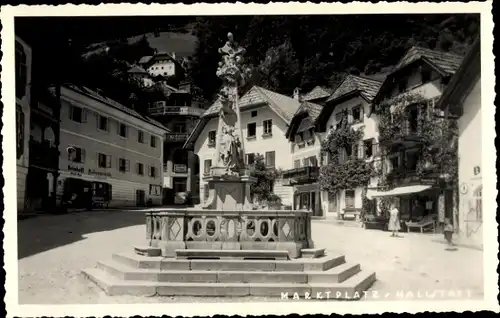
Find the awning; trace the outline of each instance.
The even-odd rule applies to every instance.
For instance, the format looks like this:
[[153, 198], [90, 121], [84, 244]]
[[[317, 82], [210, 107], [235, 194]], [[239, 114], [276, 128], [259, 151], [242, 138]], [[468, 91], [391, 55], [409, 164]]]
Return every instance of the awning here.
[[397, 196], [402, 195], [410, 194], [414, 193], [418, 193], [431, 188], [433, 186], [427, 185], [414, 185], [412, 186], [407, 186], [395, 188], [391, 190], [387, 191], [383, 191], [367, 190], [366, 197], [371, 200], [374, 198], [379, 197]]

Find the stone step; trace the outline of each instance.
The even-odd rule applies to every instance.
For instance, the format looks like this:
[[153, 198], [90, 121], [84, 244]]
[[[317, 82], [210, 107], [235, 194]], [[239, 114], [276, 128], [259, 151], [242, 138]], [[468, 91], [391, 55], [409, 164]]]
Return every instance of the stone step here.
[[107, 260], [97, 262], [97, 267], [114, 277], [121, 280], [136, 280], [164, 282], [196, 282], [229, 283], [236, 283], [240, 282], [245, 283], [318, 283], [325, 282], [332, 283], [341, 282], [360, 271], [359, 264], [342, 264], [324, 272], [313, 271], [309, 272], [275, 271], [214, 271], [192, 270], [170, 270], [164, 271], [157, 269], [144, 269], [132, 268], [112, 260]]
[[171, 270], [192, 270], [215, 271], [296, 271], [301, 272], [306, 271], [324, 271], [344, 263], [346, 258], [342, 255], [334, 256], [325, 256], [313, 259], [274, 260], [215, 260], [207, 259], [183, 260], [161, 257], [149, 257], [140, 255], [133, 253], [123, 253], [119, 254], [113, 254], [112, 259], [119, 263], [133, 268]]
[[263, 296], [281, 298], [292, 298], [296, 295], [301, 298], [332, 299], [355, 299], [356, 293], [362, 296], [364, 291], [371, 286], [375, 280], [375, 273], [365, 272], [360, 272], [349, 279], [341, 283], [294, 284], [284, 283], [210, 283], [162, 282], [140, 281], [122, 281], [110, 275], [98, 268], [84, 269], [82, 273], [106, 292], [109, 296], [122, 295], [147, 296], [204, 296], [208, 297], [227, 296]]
[[284, 250], [217, 250], [195, 249], [177, 249], [175, 251], [177, 259], [234, 259], [247, 260], [256, 259], [279, 260], [288, 260], [289, 258], [288, 251]]
[[307, 249], [301, 249], [301, 254], [303, 258], [316, 258], [321, 257], [325, 255], [325, 248], [311, 248]]

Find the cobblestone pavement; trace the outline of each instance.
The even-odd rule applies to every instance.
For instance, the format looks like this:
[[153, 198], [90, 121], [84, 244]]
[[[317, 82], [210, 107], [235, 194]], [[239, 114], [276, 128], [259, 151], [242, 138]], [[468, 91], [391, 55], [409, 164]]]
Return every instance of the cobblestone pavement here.
[[[130, 251], [132, 245], [137, 244], [145, 235], [144, 216], [140, 211], [130, 212], [112, 211], [74, 213], [60, 216], [45, 216], [19, 221], [19, 304], [61, 304], [183, 302], [261, 301], [272, 300], [258, 297], [236, 298], [144, 297], [121, 296], [109, 297], [81, 275], [81, 269], [95, 266], [97, 260], [109, 259], [112, 253]], [[398, 299], [417, 299], [419, 293], [438, 291], [435, 298], [453, 299], [459, 290], [463, 292], [470, 291], [473, 299], [481, 299], [483, 294], [482, 252], [477, 250], [461, 248], [453, 252], [445, 251], [445, 245], [437, 242], [429, 235], [414, 233], [403, 233], [400, 238], [391, 238], [389, 233], [376, 230], [366, 230], [359, 227], [346, 226], [324, 221], [313, 221], [313, 239], [317, 247], [325, 247], [329, 253], [344, 253], [347, 261], [360, 263], [363, 269], [375, 271], [378, 279], [370, 290], [378, 293], [366, 295], [371, 299], [377, 294], [379, 299], [385, 300]]]

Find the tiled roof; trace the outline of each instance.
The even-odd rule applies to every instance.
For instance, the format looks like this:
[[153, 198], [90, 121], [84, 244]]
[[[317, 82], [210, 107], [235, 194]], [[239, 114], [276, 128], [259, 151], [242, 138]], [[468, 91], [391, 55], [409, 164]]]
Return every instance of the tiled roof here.
[[400, 69], [409, 64], [422, 58], [425, 58], [431, 63], [442, 71], [448, 74], [452, 74], [456, 72], [460, 65], [463, 58], [462, 56], [451, 53], [448, 53], [429, 49], [416, 46], [412, 46], [407, 52], [395, 67], [396, 70]]
[[326, 88], [321, 86], [316, 86], [316, 87], [312, 89], [309, 93], [305, 94], [302, 98], [302, 100], [307, 101], [309, 101], [327, 97], [332, 93], [331, 89]]
[[131, 116], [135, 117], [167, 131], [169, 130], [163, 125], [159, 122], [149, 117], [142, 115], [136, 111], [125, 106], [113, 100], [98, 92], [83, 86], [76, 86], [71, 84], [65, 86], [70, 89], [81, 94], [86, 95], [108, 105], [125, 113]]
[[149, 62], [151, 60], [152, 56], [145, 56], [141, 58], [138, 63], [141, 64], [145, 64]]
[[327, 102], [338, 98], [355, 90], [359, 91], [362, 96], [366, 99], [370, 101], [374, 98], [378, 91], [382, 83], [379, 81], [358, 76], [350, 74], [345, 77], [345, 78], [328, 99]]
[[141, 67], [137, 66], [133, 66], [132, 68], [128, 70], [128, 73], [141, 73], [148, 74], [148, 72]]
[[[300, 108], [300, 102], [292, 98], [263, 88], [258, 86], [254, 86], [244, 95], [243, 95], [239, 101], [239, 105], [240, 109], [244, 109], [250, 106], [267, 103], [274, 111], [288, 123], [292, 119], [295, 112]], [[215, 115], [219, 112], [221, 105], [220, 101], [216, 100], [207, 110], [204, 114], [203, 117]]]
[[314, 122], [321, 112], [323, 108], [323, 106], [313, 103], [306, 101], [302, 103], [300, 107], [296, 113], [297, 115], [304, 112], [307, 112], [310, 118], [311, 118]]

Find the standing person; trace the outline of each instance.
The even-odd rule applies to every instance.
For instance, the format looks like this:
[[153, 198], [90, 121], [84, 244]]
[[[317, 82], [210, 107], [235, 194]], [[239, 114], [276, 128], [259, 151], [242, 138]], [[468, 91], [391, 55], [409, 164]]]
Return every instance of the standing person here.
[[390, 215], [388, 227], [389, 230], [392, 231], [392, 235], [390, 236], [394, 237], [398, 236], [397, 234], [400, 229], [399, 211], [397, 208], [395, 203], [394, 202], [391, 204], [391, 208], [389, 212]]
[[444, 221], [444, 229], [443, 229], [445, 240], [446, 238], [447, 246], [447, 250], [449, 250], [453, 249], [454, 243], [453, 245], [452, 238], [452, 237], [454, 230], [453, 226], [449, 218], [445, 218]]

